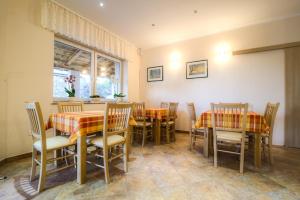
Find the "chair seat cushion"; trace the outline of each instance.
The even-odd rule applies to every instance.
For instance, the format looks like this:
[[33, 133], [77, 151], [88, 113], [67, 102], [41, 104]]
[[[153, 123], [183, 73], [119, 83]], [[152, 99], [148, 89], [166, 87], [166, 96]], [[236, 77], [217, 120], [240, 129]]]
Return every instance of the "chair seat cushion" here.
[[232, 141], [240, 142], [242, 138], [242, 133], [235, 132], [225, 131], [216, 131], [217, 139], [217, 140]]
[[[63, 136], [53, 136], [55, 137], [50, 137], [46, 139], [46, 143], [47, 151], [50, 150], [57, 149], [72, 145], [72, 144], [68, 138]], [[39, 151], [43, 150], [42, 149], [41, 144], [41, 140], [37, 140], [39, 141], [34, 142], [33, 146]]]
[[[176, 122], [172, 121], [170, 121], [168, 122], [170, 126], [171, 125], [172, 125]], [[162, 126], [166, 126], [167, 124], [167, 122], [164, 122], [161, 123]]]
[[192, 132], [205, 132], [205, 129], [203, 128], [192, 128], [192, 130], [191, 128]]
[[[144, 122], [142, 121], [136, 121], [136, 125], [134, 126], [144, 126]], [[146, 126], [150, 126], [153, 124], [150, 122], [146, 122], [145, 124]]]
[[[123, 136], [117, 135], [111, 135], [113, 136], [108, 136], [107, 140], [107, 144], [108, 146], [112, 146], [117, 144], [125, 142], [125, 138]], [[91, 140], [91, 143], [96, 146], [99, 147], [103, 147], [103, 137], [99, 137], [101, 136], [97, 137], [96, 137]]]

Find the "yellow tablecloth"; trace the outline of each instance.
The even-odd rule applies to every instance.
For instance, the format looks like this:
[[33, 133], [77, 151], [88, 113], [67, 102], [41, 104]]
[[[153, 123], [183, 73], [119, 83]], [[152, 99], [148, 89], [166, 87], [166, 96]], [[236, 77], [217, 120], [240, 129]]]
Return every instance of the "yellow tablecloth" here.
[[[47, 128], [53, 128], [53, 127], [58, 130], [63, 132], [70, 133], [70, 139], [72, 142], [76, 141], [77, 137], [80, 136], [89, 134], [104, 130], [103, 129], [104, 115], [104, 111], [86, 111], [82, 112], [73, 112], [61, 113], [57, 113], [50, 115], [47, 125]], [[136, 125], [136, 121], [131, 117], [129, 123], [129, 125]]]
[[[258, 133], [267, 133], [269, 132], [269, 128], [266, 123], [264, 116], [254, 112], [248, 112], [247, 115], [246, 130], [247, 132]], [[211, 111], [207, 111], [203, 113], [202, 113], [195, 123], [195, 127], [198, 128], [212, 128], [212, 113]], [[237, 125], [233, 123], [233, 117], [239, 117], [237, 116], [241, 114], [233, 113], [228, 113], [224, 114], [224, 112], [221, 116], [221, 120], [223, 120], [222, 125], [226, 128], [236, 128]]]
[[168, 113], [168, 109], [164, 108], [147, 108], [146, 111], [146, 117], [156, 119], [162, 119], [166, 118]]

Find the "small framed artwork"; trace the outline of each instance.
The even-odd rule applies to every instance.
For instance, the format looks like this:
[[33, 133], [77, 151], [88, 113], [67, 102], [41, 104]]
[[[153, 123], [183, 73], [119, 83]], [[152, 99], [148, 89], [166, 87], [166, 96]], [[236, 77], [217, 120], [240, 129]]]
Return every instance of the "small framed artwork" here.
[[196, 61], [188, 62], [186, 64], [186, 79], [204, 78], [207, 78], [208, 76], [208, 60], [198, 60], [200, 61]]
[[157, 66], [155, 67], [148, 67], [147, 70], [147, 82], [162, 81], [163, 81], [163, 66]]

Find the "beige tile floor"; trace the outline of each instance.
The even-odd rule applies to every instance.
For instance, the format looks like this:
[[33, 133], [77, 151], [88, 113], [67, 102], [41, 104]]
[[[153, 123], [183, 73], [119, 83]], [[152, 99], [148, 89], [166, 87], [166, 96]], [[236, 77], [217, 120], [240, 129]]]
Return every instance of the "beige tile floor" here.
[[[112, 183], [107, 186], [104, 182], [103, 172], [99, 169], [93, 170], [89, 175], [87, 183], [83, 185], [78, 185], [75, 180], [75, 175], [74, 170], [69, 173], [64, 172], [64, 175], [59, 174], [49, 179], [55, 180], [55, 178], [62, 179], [54, 184], [47, 183], [48, 187], [45, 191], [38, 195], [28, 182], [28, 177], [30, 169], [30, 159], [23, 159], [19, 161], [6, 164], [0, 167], [0, 175], [5, 174], [10, 178], [4, 182], [0, 182], [0, 199], [26, 199], [25, 197], [37, 199], [125, 199], [137, 199], [150, 200], [160, 199], [164, 200], [169, 199], [187, 200], [200, 199], [288, 199], [300, 199], [300, 150], [292, 149], [275, 148], [275, 164], [271, 168], [265, 161], [261, 170], [254, 170], [252, 162], [253, 158], [249, 155], [246, 159], [245, 175], [238, 174], [238, 161], [236, 157], [232, 156], [220, 155], [220, 167], [214, 168], [212, 164], [212, 158], [208, 159], [204, 158], [201, 153], [201, 148], [197, 148], [192, 152], [188, 150], [188, 135], [184, 134], [177, 134], [177, 138], [176, 142], [168, 145], [154, 146], [148, 143], [143, 149], [136, 144], [130, 157], [129, 171], [126, 175], [121, 171], [122, 167], [122, 163], [116, 163], [112, 169]], [[27, 195], [23, 195], [24, 191]]]

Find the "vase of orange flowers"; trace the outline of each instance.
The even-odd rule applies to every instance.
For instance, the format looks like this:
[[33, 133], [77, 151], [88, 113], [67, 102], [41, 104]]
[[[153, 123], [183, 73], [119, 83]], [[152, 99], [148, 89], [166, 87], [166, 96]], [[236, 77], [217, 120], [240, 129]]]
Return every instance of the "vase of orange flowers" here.
[[66, 93], [67, 93], [70, 101], [72, 101], [76, 100], [75, 93], [76, 93], [75, 88], [75, 83], [76, 79], [74, 75], [71, 75], [65, 78], [65, 82], [67, 83], [67, 87], [64, 88]]

